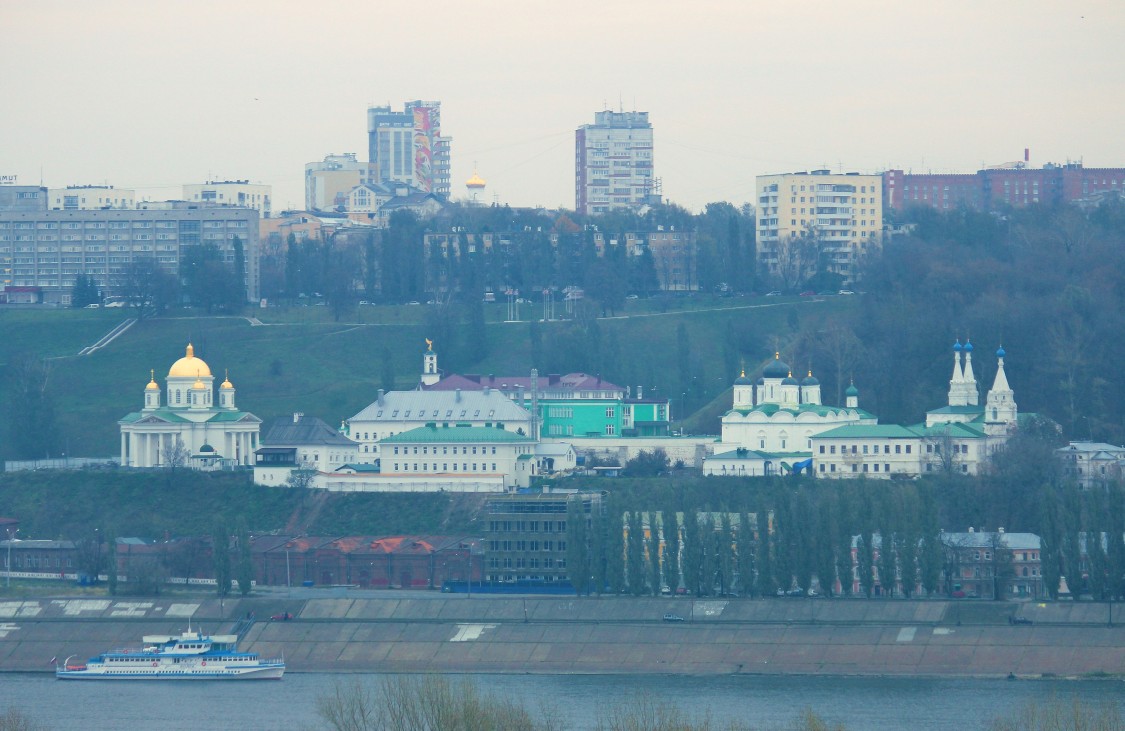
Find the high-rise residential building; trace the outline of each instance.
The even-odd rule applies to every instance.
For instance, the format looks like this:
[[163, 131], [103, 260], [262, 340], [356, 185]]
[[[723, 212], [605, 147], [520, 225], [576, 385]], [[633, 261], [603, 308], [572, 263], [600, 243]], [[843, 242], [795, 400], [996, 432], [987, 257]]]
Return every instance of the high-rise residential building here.
[[576, 130], [575, 182], [576, 190], [576, 212], [583, 214], [597, 214], [623, 208], [635, 208], [647, 203], [658, 202], [657, 183], [653, 176], [653, 131], [646, 112], [615, 112], [607, 110], [595, 113], [595, 124], [583, 125]]
[[346, 207], [349, 192], [361, 185], [375, 184], [379, 182], [378, 172], [374, 163], [358, 161], [356, 153], [328, 154], [323, 161], [308, 163], [305, 167], [305, 208], [309, 211], [328, 211]]
[[[217, 247], [227, 262], [234, 263], [236, 255], [235, 239], [241, 241], [245, 263], [246, 299], [258, 299], [259, 246], [259, 213], [246, 207], [223, 207], [178, 201], [140, 204], [141, 209], [48, 210], [46, 188], [0, 188], [0, 281], [10, 302], [14, 291], [19, 293], [23, 301], [68, 304], [77, 276], [89, 275], [104, 292], [111, 292], [123, 284], [129, 265], [142, 260], [153, 261], [170, 274], [178, 276], [180, 261], [190, 248], [210, 243]], [[28, 202], [38, 202], [38, 208], [28, 208]], [[37, 198], [25, 197], [38, 192]]]
[[846, 283], [852, 280], [858, 260], [869, 251], [881, 246], [883, 207], [881, 176], [852, 173], [833, 174], [828, 169], [805, 172], [758, 176], [757, 241], [759, 263], [787, 286], [797, 286], [810, 276], [817, 265], [827, 262], [829, 271], [843, 276]]
[[57, 210], [129, 209], [135, 207], [135, 190], [122, 189], [111, 186], [85, 185], [72, 185], [65, 188], [51, 188], [48, 192], [48, 209]]
[[369, 143], [369, 159], [376, 169], [379, 178], [377, 182], [393, 182], [405, 183], [426, 192], [448, 198], [450, 194], [450, 137], [442, 137], [440, 128], [441, 104], [437, 101], [411, 101], [405, 103], [403, 112], [393, 111], [390, 106], [370, 107], [367, 111]]
[[253, 184], [246, 180], [226, 180], [222, 181], [209, 181], [203, 184], [188, 184], [183, 186], [183, 196], [186, 201], [201, 202], [210, 204], [251, 208], [258, 211], [263, 218], [269, 218], [272, 210], [272, 186], [263, 184]]

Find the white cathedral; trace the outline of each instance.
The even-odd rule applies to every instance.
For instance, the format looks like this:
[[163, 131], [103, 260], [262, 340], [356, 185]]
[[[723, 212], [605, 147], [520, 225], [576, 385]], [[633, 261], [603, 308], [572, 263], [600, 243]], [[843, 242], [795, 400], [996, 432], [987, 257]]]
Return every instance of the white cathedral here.
[[194, 355], [193, 346], [189, 343], [184, 357], [176, 361], [169, 370], [163, 395], [152, 371], [145, 389], [143, 410], [129, 414], [119, 421], [121, 436], [121, 466], [143, 468], [179, 466], [207, 469], [253, 465], [254, 453], [259, 445], [260, 419], [251, 413], [239, 411], [235, 404], [235, 388], [227, 377], [219, 387], [218, 402], [214, 402], [214, 378], [207, 363]]
[[734, 383], [732, 409], [721, 418], [722, 433], [721, 442], [715, 446], [714, 455], [703, 460], [704, 475], [766, 475], [789, 471], [810, 458], [813, 437], [822, 432], [846, 425], [876, 423], [878, 419], [858, 406], [859, 393], [853, 384], [846, 391], [846, 405], [839, 408], [822, 404], [820, 382], [810, 372], [800, 381], [794, 378], [791, 367], [776, 352], [774, 360], [764, 368], [756, 384], [743, 373]]

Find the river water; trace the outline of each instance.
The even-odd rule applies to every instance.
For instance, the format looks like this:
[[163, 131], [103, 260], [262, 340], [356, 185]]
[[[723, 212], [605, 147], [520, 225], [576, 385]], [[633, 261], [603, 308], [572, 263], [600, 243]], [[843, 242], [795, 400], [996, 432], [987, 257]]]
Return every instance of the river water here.
[[[606, 706], [641, 693], [674, 704], [695, 717], [707, 713], [716, 721], [736, 719], [763, 729], [781, 729], [807, 707], [828, 721], [845, 724], [850, 731], [915, 731], [984, 729], [991, 718], [1011, 714], [1025, 702], [1076, 697], [1091, 703], [1125, 703], [1125, 684], [1118, 680], [1028, 680], [819, 677], [718, 676], [469, 675], [482, 691], [512, 696], [536, 712], [544, 699], [565, 721], [565, 729], [592, 729]], [[300, 731], [325, 728], [316, 715], [316, 698], [331, 693], [336, 682], [378, 683], [382, 675], [368, 674], [289, 673], [280, 681], [140, 681], [56, 681], [52, 674], [0, 674], [0, 714], [14, 705], [51, 730], [152, 729], [194, 731], [219, 728], [272, 731]]]

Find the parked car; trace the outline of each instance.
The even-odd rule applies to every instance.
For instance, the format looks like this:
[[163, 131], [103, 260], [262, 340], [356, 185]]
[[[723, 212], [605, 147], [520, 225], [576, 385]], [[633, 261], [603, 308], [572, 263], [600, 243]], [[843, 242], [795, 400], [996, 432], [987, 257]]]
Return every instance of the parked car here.
[[288, 612], [276, 613], [278, 614], [271, 615], [270, 620], [273, 621], [287, 621], [293, 619], [293, 615]]
[[843, 289], [838, 291], [837, 295], [852, 295], [856, 294], [853, 291], [849, 290], [843, 290]]
[[802, 291], [799, 296], [804, 297], [809, 297], [814, 296], [817, 294], [813, 291]]
[[781, 296], [783, 292], [776, 290], [767, 293], [765, 296], [770, 297], [777, 296]]
[[1011, 616], [1009, 618], [1009, 623], [1013, 625], [1030, 625], [1034, 622], [1029, 618], [1025, 617]]
[[663, 617], [663, 621], [668, 622], [684, 622], [685, 618], [677, 614], [671, 613], [666, 613]]

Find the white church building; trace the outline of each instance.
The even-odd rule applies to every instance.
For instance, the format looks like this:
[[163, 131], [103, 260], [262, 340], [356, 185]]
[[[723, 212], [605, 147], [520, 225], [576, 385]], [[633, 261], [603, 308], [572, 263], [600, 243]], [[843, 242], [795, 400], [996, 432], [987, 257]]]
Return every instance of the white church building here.
[[1019, 413], [1004, 367], [1005, 352], [1003, 348], [997, 349], [997, 372], [982, 405], [972, 362], [973, 345], [967, 341], [963, 346], [959, 341], [953, 345], [954, 361], [946, 405], [927, 412], [925, 423], [910, 426], [866, 424], [845, 426], [821, 433], [812, 439], [816, 477], [830, 478], [876, 478], [913, 477], [928, 473], [942, 472], [975, 475], [981, 472], [993, 453], [1004, 445], [1017, 428]]
[[141, 411], [130, 413], [119, 421], [121, 436], [121, 466], [147, 468], [174, 466], [214, 469], [253, 465], [255, 451], [259, 446], [260, 419], [251, 413], [238, 410], [235, 403], [235, 388], [227, 377], [219, 388], [216, 402], [211, 369], [205, 361], [195, 356], [193, 346], [189, 343], [184, 357], [176, 361], [169, 370], [163, 391], [155, 381], [154, 372], [150, 372], [150, 380], [144, 389], [144, 405]]
[[787, 472], [803, 465], [807, 469], [812, 453], [812, 440], [817, 434], [846, 425], [878, 423], [876, 417], [858, 407], [859, 393], [853, 384], [846, 392], [846, 404], [842, 407], [828, 406], [822, 403], [820, 383], [810, 372], [799, 382], [793, 375], [791, 367], [775, 352], [775, 359], [765, 367], [756, 384], [743, 373], [733, 385], [733, 407], [721, 419], [722, 436], [712, 455], [703, 461], [703, 475], [759, 476]]

